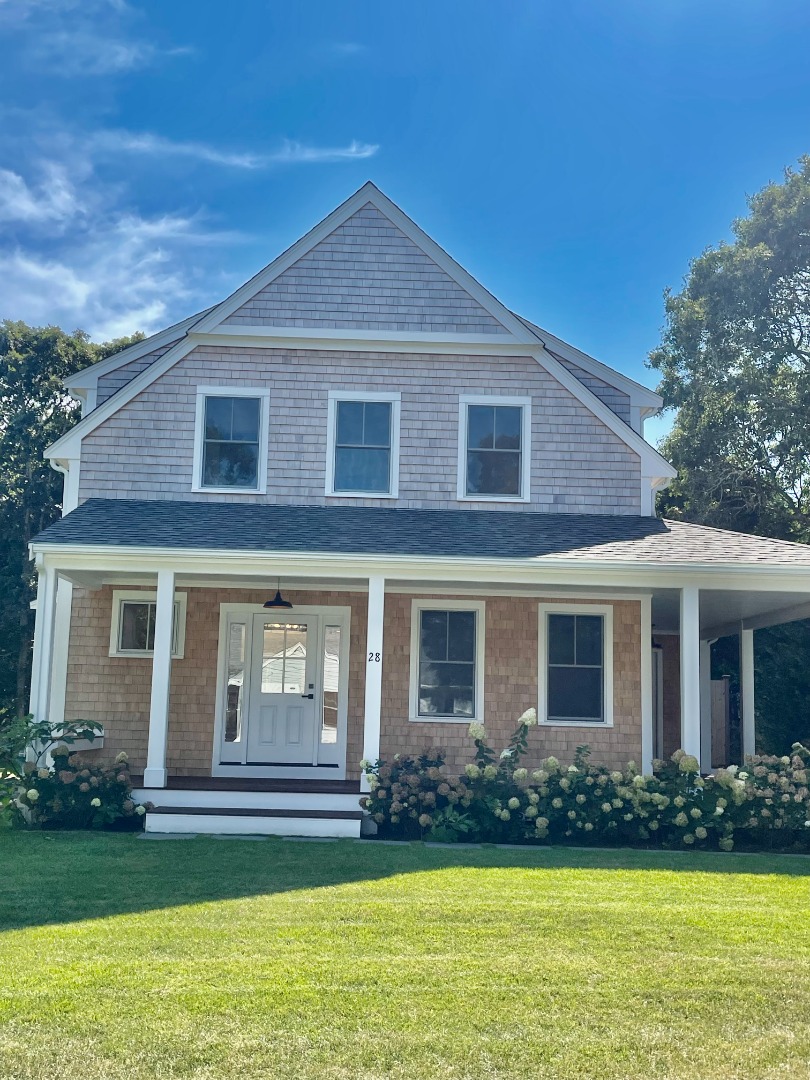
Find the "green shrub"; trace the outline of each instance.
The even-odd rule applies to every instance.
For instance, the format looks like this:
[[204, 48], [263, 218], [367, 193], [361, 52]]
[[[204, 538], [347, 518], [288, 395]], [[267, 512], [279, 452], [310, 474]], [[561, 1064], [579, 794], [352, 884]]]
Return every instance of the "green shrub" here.
[[796, 742], [791, 757], [752, 757], [742, 770], [733, 765], [702, 778], [697, 760], [679, 749], [668, 762], [654, 761], [652, 775], [641, 775], [634, 762], [621, 771], [590, 764], [588, 747], [578, 747], [573, 762], [565, 767], [552, 755], [531, 772], [519, 764], [528, 747], [528, 731], [537, 721], [533, 709], [523, 715], [508, 745], [499, 755], [489, 746], [484, 729], [476, 723], [469, 726], [476, 753], [460, 778], [447, 777], [443, 756], [396, 757], [393, 762], [362, 763], [372, 791], [360, 801], [385, 837], [454, 841], [539, 843], [560, 842], [732, 850], [734, 846], [810, 850], [810, 751]]

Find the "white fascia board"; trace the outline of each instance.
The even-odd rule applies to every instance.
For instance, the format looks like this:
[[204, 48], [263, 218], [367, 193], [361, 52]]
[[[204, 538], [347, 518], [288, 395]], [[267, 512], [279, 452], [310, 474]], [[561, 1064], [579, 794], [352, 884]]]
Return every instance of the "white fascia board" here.
[[66, 388], [82, 390], [95, 387], [99, 378], [181, 337], [204, 315], [211, 310], [210, 308], [197, 313], [112, 355], [97, 363], [64, 379], [63, 383]]
[[209, 333], [196, 328], [189, 334], [201, 341], [238, 339], [240, 344], [247, 338], [280, 340], [287, 342], [328, 343], [333, 348], [356, 342], [370, 342], [384, 345], [390, 350], [392, 342], [399, 346], [417, 344], [423, 347], [438, 343], [456, 344], [460, 346], [475, 346], [480, 352], [482, 348], [493, 348], [499, 351], [526, 352], [538, 347], [539, 342], [517, 342], [507, 335], [497, 334], [472, 334], [427, 332], [407, 330], [393, 331], [325, 328], [280, 325], [226, 324]]
[[628, 394], [633, 404], [641, 406], [643, 414], [650, 415], [662, 408], [664, 404], [663, 399], [654, 391], [612, 368], [546, 330], [528, 320], [517, 316], [550, 350], [555, 350], [565, 359], [605, 382]]
[[535, 358], [550, 374], [624, 442], [642, 459], [642, 475], [655, 475], [661, 478], [674, 478], [678, 471], [659, 454], [657, 450], [627, 424], [554, 357], [546, 348], [536, 350], [533, 354]]
[[139, 547], [115, 548], [106, 545], [58, 544], [33, 541], [28, 549], [41, 565], [52, 565], [62, 572], [90, 569], [99, 572], [157, 572], [158, 568], [182, 568], [182, 573], [276, 576], [280, 566], [285, 572], [322, 578], [326, 564], [332, 577], [365, 578], [378, 573], [390, 579], [448, 582], [455, 580], [496, 584], [592, 585], [601, 587], [678, 588], [691, 584], [701, 588], [762, 591], [792, 591], [810, 594], [810, 568], [780, 565], [670, 562], [662, 566], [658, 562], [595, 560], [545, 556], [527, 559], [396, 556], [387, 554], [337, 555], [331, 552], [302, 552]]
[[252, 297], [301, 258], [347, 220], [363, 206], [371, 203], [484, 308], [494, 318], [519, 341], [526, 342], [532, 341], [534, 336], [517, 317], [481, 285], [371, 182], [367, 183], [311, 230], [235, 292], [201, 319], [196, 328], [198, 332], [207, 333], [219, 328], [219, 324], [240, 308]]
[[67, 433], [44, 450], [45, 458], [80, 457], [81, 439], [104, 422], [124, 405], [172, 367], [176, 363], [196, 347], [197, 342], [186, 336], [161, 357], [142, 371], [123, 387], [85, 417]]

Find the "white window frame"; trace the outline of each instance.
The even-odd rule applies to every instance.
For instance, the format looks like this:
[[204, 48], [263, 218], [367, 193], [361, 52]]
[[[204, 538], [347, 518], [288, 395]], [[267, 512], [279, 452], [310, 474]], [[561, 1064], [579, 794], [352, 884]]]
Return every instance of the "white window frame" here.
[[[614, 681], [613, 658], [614, 653], [613, 604], [588, 604], [540, 603], [538, 616], [538, 723], [547, 726], [561, 728], [584, 728], [601, 729], [614, 727]], [[603, 697], [604, 717], [602, 721], [580, 720], [548, 720], [548, 618], [549, 614], [578, 615], [599, 615], [603, 617]]]
[[[120, 648], [121, 622], [124, 602], [157, 603], [157, 592], [145, 590], [113, 590], [109, 652], [110, 657], [129, 657], [144, 658], [153, 656], [153, 650], [128, 650]], [[174, 596], [175, 624], [175, 639], [172, 652], [173, 659], [182, 659], [184, 655], [187, 606], [187, 592], [175, 592]]]
[[[336, 498], [393, 499], [398, 498], [400, 447], [400, 430], [401, 396], [400, 392], [350, 391], [335, 390], [328, 393], [328, 399], [325, 484], [325, 495]], [[334, 490], [337, 422], [337, 403], [342, 401], [382, 402], [391, 403], [391, 432], [389, 492], [382, 492]]]
[[[196, 393], [193, 476], [191, 491], [213, 494], [237, 494], [242, 493], [265, 494], [267, 486], [270, 390], [265, 387], [247, 386], [198, 386]], [[252, 487], [222, 486], [207, 486], [202, 484], [203, 466], [205, 402], [208, 397], [247, 397], [260, 399], [259, 452], [257, 475], [257, 485]]]
[[[416, 723], [457, 724], [469, 725], [472, 721], [484, 723], [484, 675], [486, 624], [486, 602], [481, 600], [435, 599], [412, 598], [411, 610], [410, 667], [409, 690], [409, 720]], [[470, 717], [429, 716], [419, 715], [419, 695], [420, 613], [425, 610], [456, 611], [476, 611], [475, 686], [475, 714]]]
[[[457, 497], [459, 501], [529, 503], [531, 498], [531, 413], [532, 399], [528, 397], [495, 396], [487, 395], [460, 395], [459, 400]], [[521, 490], [519, 495], [467, 494], [467, 462], [468, 408], [471, 405], [522, 407], [521, 442]]]

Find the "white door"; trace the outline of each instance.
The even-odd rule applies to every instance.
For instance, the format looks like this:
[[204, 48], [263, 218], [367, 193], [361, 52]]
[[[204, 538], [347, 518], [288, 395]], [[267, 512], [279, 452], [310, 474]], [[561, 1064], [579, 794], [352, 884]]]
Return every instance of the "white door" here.
[[247, 720], [247, 765], [312, 765], [317, 763], [318, 743], [316, 727], [316, 704], [320, 699], [318, 652], [319, 621], [316, 615], [284, 616], [271, 611], [253, 616], [250, 698]]

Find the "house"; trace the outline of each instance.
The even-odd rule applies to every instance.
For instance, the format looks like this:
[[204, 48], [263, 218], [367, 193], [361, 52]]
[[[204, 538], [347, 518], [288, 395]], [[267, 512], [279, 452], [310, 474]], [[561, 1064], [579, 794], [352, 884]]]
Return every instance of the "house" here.
[[98, 756], [127, 751], [142, 796], [155, 804], [147, 830], [357, 835], [362, 760], [442, 748], [454, 769], [471, 760], [470, 721], [483, 721], [495, 746], [503, 745], [527, 706], [539, 709], [530, 752], [570, 760], [577, 744], [588, 743], [596, 760], [617, 766], [633, 758], [644, 768], [680, 744], [708, 769], [713, 763], [708, 652], [711, 639], [734, 632], [741, 640], [745, 751], [754, 750], [753, 630], [810, 614], [810, 548], [656, 518], [653, 498], [674, 472], [643, 436], [644, 419], [662, 406], [654, 393], [507, 309], [370, 182], [227, 299], [69, 378], [66, 388], [83, 402], [83, 419], [46, 453], [65, 478], [64, 516], [31, 544], [39, 576], [31, 708], [37, 718], [98, 720], [105, 728]]

